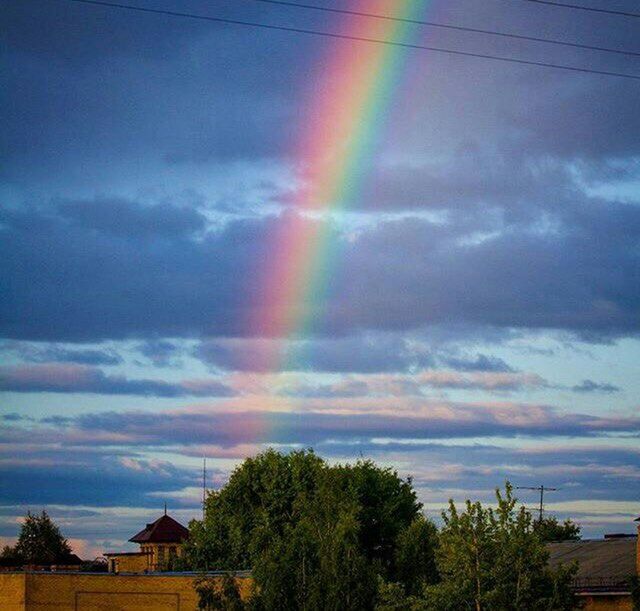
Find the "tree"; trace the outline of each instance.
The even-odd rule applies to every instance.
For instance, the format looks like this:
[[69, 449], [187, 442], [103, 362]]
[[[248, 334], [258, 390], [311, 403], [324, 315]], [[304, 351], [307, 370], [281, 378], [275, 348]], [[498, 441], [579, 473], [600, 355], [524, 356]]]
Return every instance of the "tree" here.
[[393, 580], [402, 586], [406, 595], [418, 595], [422, 593], [425, 586], [436, 583], [438, 579], [438, 573], [435, 556], [438, 543], [438, 534], [435, 524], [420, 515], [406, 528], [398, 534], [394, 556], [394, 567], [392, 575]]
[[67, 541], [61, 533], [58, 527], [51, 519], [44, 509], [39, 515], [28, 512], [21, 527], [17, 542], [14, 547], [4, 547], [2, 557], [15, 559], [18, 563], [27, 564], [44, 565], [53, 564], [71, 553], [71, 549]]
[[[204, 523], [195, 521], [190, 524], [191, 535], [185, 550], [186, 567], [193, 569], [221, 568], [226, 570], [251, 569], [256, 586], [253, 606], [260, 609], [356, 610], [373, 608], [377, 592], [377, 576], [387, 580], [400, 579], [413, 589], [413, 574], [405, 567], [411, 551], [407, 541], [408, 529], [421, 532], [422, 526], [412, 526], [420, 516], [420, 506], [410, 480], [401, 479], [394, 470], [381, 468], [370, 461], [360, 461], [353, 465], [330, 466], [310, 450], [283, 454], [271, 450], [245, 461], [233, 473], [225, 487], [207, 497]], [[407, 549], [402, 553], [397, 552], [399, 543]]]
[[198, 609], [205, 611], [241, 611], [246, 608], [241, 597], [236, 579], [232, 573], [225, 573], [221, 578], [203, 577], [199, 578], [193, 583], [198, 597]]
[[447, 610], [462, 609], [514, 611], [543, 610], [568, 610], [574, 608], [575, 602], [570, 586], [577, 567], [563, 567], [553, 570], [548, 565], [548, 555], [544, 543], [535, 531], [532, 516], [523, 506], [516, 510], [517, 501], [512, 494], [513, 487], [507, 482], [504, 495], [496, 490], [497, 508], [484, 508], [481, 503], [466, 502], [465, 511], [459, 513], [452, 500], [448, 512], [443, 514], [444, 526], [440, 535], [440, 543], [436, 557], [441, 583], [426, 588], [426, 601], [429, 608]]
[[561, 523], [554, 517], [547, 517], [534, 522], [534, 530], [542, 541], [546, 542], [550, 542], [570, 540], [580, 540], [581, 527], [573, 522], [572, 520], [568, 519]]
[[633, 611], [640, 611], [640, 575], [631, 575], [628, 581], [631, 594], [632, 607]]

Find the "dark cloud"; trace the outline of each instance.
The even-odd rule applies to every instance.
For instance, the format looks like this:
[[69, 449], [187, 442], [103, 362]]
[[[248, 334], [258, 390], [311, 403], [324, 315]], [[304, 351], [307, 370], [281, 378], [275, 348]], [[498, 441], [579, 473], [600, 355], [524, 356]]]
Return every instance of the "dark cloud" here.
[[235, 394], [231, 388], [215, 380], [191, 380], [173, 383], [149, 379], [131, 379], [121, 375], [107, 375], [99, 369], [87, 366], [52, 364], [34, 365], [6, 366], [0, 368], [0, 390], [4, 391], [25, 393], [34, 392], [75, 393], [87, 393], [111, 395], [130, 395], [164, 397], [207, 396], [229, 397]]
[[177, 364], [176, 359], [181, 349], [173, 342], [166, 340], [154, 339], [143, 343], [138, 346], [138, 351], [152, 362], [154, 366], [159, 367], [175, 366]]
[[435, 363], [430, 351], [422, 347], [414, 347], [405, 338], [391, 334], [365, 333], [346, 337], [330, 338], [318, 338], [311, 340], [288, 340], [215, 339], [204, 341], [195, 350], [195, 355], [210, 365], [229, 370], [254, 371], [269, 367], [269, 363], [259, 359], [262, 352], [281, 352], [285, 368], [292, 370], [330, 372], [334, 373], [347, 372], [368, 373], [382, 371], [396, 371], [428, 367]]
[[590, 393], [594, 392], [599, 393], [613, 393], [618, 392], [621, 390], [618, 386], [608, 383], [598, 383], [588, 379], [586, 379], [579, 384], [572, 387], [573, 392], [586, 393]]
[[[611, 337], [637, 334], [640, 306], [640, 263], [634, 241], [640, 237], [640, 207], [618, 203], [586, 200], [554, 230], [523, 226], [469, 243], [454, 225], [435, 225], [427, 221], [413, 219], [384, 221], [349, 242], [336, 238], [342, 251], [341, 266], [330, 279], [326, 303], [310, 312], [316, 332], [333, 335], [350, 333], [358, 329], [385, 330], [412, 330], [428, 325], [459, 324], [501, 327], [565, 329], [577, 333], [594, 333]], [[5, 214], [1, 246], [5, 291], [0, 302], [0, 333], [18, 339], [78, 340], [149, 336], [245, 335], [250, 329], [247, 320], [265, 318], [255, 313], [281, 305], [265, 303], [259, 291], [269, 258], [271, 241], [281, 219], [233, 221], [224, 229], [195, 239], [179, 233], [157, 240], [137, 235], [115, 236], [106, 229], [91, 232], [69, 225], [63, 218], [31, 212]], [[334, 369], [343, 369], [345, 346], [338, 342], [318, 346], [317, 354], [306, 358], [324, 368], [323, 357]], [[207, 359], [233, 360], [217, 343], [202, 355]], [[367, 346], [367, 359], [384, 359], [382, 344]], [[365, 371], [369, 364], [357, 364], [362, 355], [355, 346], [351, 357], [357, 370]], [[153, 216], [153, 210], [139, 207], [138, 212]], [[265, 334], [268, 330], [254, 327], [252, 332]]]
[[[230, 411], [210, 413], [196, 412], [165, 412], [161, 419], [155, 414], [140, 412], [115, 412], [87, 414], [73, 418], [69, 431], [82, 431], [81, 437], [92, 443], [113, 443], [110, 436], [118, 440], [118, 445], [149, 446], [212, 444], [231, 446], [244, 443], [293, 443], [316, 444], [332, 440], [369, 440], [373, 438], [406, 439], [440, 439], [454, 437], [513, 436], [517, 435], [590, 437], [612, 433], [640, 434], [640, 420], [632, 418], [604, 418], [579, 414], [559, 414], [550, 409], [516, 404], [497, 408], [489, 406], [450, 404], [447, 414], [419, 415], [411, 416], [370, 413], [288, 412]], [[3, 441], [10, 442], [15, 432], [8, 435]], [[31, 440], [37, 440], [39, 436], [32, 431]], [[44, 429], [40, 435], [48, 435]]]
[[[341, 385], [304, 375], [304, 383], [283, 388], [282, 393], [304, 398], [307, 412], [265, 413], [251, 395], [239, 397], [221, 413], [46, 414], [38, 424], [22, 411], [4, 416], [0, 496], [14, 502], [162, 506], [152, 492], [175, 492], [194, 483], [193, 474], [132, 455], [146, 445], [200, 453], [202, 443], [236, 448], [237, 441], [316, 445], [332, 456], [365, 454], [403, 463], [409, 455], [421, 490], [437, 489], [445, 499], [447, 486], [488, 491], [507, 477], [516, 483], [559, 486], [561, 498], [630, 499], [637, 488], [636, 454], [625, 450], [516, 450], [421, 444], [416, 441], [475, 436], [552, 437], [638, 436], [637, 420], [563, 413], [532, 405], [488, 406], [429, 403], [406, 379], [390, 380], [403, 392], [413, 392], [409, 402], [360, 378], [451, 369], [449, 377], [431, 377], [429, 389], [521, 390], [545, 383], [520, 373], [479, 345], [553, 328], [571, 339], [613, 345], [619, 337], [637, 337], [640, 329], [640, 210], [637, 195], [640, 117], [636, 82], [422, 52], [404, 53], [387, 114], [377, 119], [372, 142], [344, 180], [349, 195], [326, 203], [358, 214], [325, 231], [327, 259], [320, 262], [327, 289], [304, 314], [314, 323], [286, 345], [270, 341], [271, 330], [255, 324], [285, 304], [286, 290], [266, 300], [265, 279], [284, 254], [276, 239], [286, 224], [304, 229], [304, 222], [291, 222], [308, 152], [299, 137], [309, 129], [328, 134], [314, 103], [338, 81], [326, 51], [336, 46], [323, 39], [63, 2], [24, 1], [7, 4], [1, 34], [4, 59], [1, 138], [7, 151], [0, 172], [6, 204], [0, 212], [0, 335], [28, 347], [12, 353], [30, 364], [2, 369], [4, 389], [167, 397], [228, 396], [232, 392], [217, 379], [172, 381], [109, 375], [96, 367], [123, 364], [120, 355], [97, 342], [125, 339], [153, 366], [177, 365], [188, 356], [180, 338], [193, 338], [197, 357], [213, 369], [250, 372], [266, 370], [264, 355], [280, 353], [297, 372], [353, 373]], [[501, 3], [426, 1], [425, 19], [553, 37], [637, 51], [637, 26], [630, 21], [522, 2], [506, 11]], [[627, 57], [423, 28], [431, 45], [631, 73]], [[253, 3], [189, 1], [192, 12], [339, 31], [340, 16]], [[587, 380], [572, 387], [575, 392], [617, 393], [614, 384]], [[120, 532], [121, 524], [96, 524], [96, 532]], [[163, 8], [184, 11], [183, 3], [163, 0]], [[634, 10], [634, 0], [618, 0], [619, 7]], [[53, 343], [28, 346], [24, 340]]]
[[60, 203], [57, 208], [62, 219], [69, 220], [76, 223], [82, 228], [113, 235], [126, 237], [153, 238], [187, 236], [204, 229], [206, 220], [202, 214], [190, 207], [180, 207], [166, 203], [143, 207], [137, 202], [114, 199], [97, 199], [88, 201], [69, 201]]
[[478, 354], [475, 358], [459, 357], [447, 357], [440, 359], [442, 363], [451, 368], [458, 371], [464, 371], [471, 372], [475, 371], [498, 372], [514, 372], [514, 369], [507, 364], [503, 359], [494, 356], [482, 354]]
[[13, 412], [0, 415], [1, 419], [8, 422], [13, 422], [26, 421], [33, 420], [33, 418], [20, 414], [16, 412]]
[[123, 358], [118, 354], [111, 350], [95, 349], [69, 348], [56, 345], [46, 345], [23, 343], [8, 347], [14, 350], [22, 360], [29, 362], [42, 363], [73, 363], [85, 365], [118, 365], [123, 363]]
[[5, 504], [23, 504], [40, 506], [54, 504], [66, 505], [159, 507], [160, 503], [149, 493], [174, 492], [190, 485], [197, 485], [197, 472], [174, 467], [171, 463], [115, 456], [108, 452], [79, 452], [72, 448], [57, 453], [49, 459], [39, 459], [38, 455], [46, 452], [26, 452], [22, 464], [3, 465], [0, 469], [0, 497]]

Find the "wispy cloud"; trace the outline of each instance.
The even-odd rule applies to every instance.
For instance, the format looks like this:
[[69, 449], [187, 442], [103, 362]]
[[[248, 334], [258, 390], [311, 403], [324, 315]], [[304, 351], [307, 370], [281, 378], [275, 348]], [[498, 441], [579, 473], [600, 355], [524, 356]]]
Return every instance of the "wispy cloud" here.
[[132, 379], [122, 375], [110, 375], [97, 368], [79, 365], [66, 365], [54, 363], [50, 364], [6, 366], [0, 368], [0, 390], [23, 393], [30, 392], [75, 393], [86, 393], [112, 395], [132, 395], [161, 397], [212, 396], [229, 397], [236, 393], [224, 384], [214, 379], [196, 380], [187, 380], [177, 383], [172, 383], [154, 379]]

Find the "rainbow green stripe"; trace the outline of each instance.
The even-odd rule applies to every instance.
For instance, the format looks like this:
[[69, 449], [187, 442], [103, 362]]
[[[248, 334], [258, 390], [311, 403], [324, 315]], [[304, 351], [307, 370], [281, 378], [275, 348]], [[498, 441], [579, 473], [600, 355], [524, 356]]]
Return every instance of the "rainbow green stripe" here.
[[[406, 48], [362, 42], [340, 40], [332, 42], [313, 81], [312, 102], [305, 116], [306, 126], [293, 154], [299, 160], [303, 185], [295, 201], [296, 213], [283, 215], [269, 251], [272, 257], [259, 294], [262, 302], [255, 310], [262, 313], [252, 324], [253, 334], [284, 339], [302, 337], [314, 331], [325, 313], [328, 284], [335, 272], [340, 255], [339, 244], [332, 237], [332, 223], [328, 216], [359, 207], [364, 184], [370, 172], [395, 94], [404, 75]], [[412, 42], [418, 32], [416, 26], [400, 21], [385, 20], [348, 15], [339, 30], [352, 36]], [[358, 4], [354, 8], [404, 19], [420, 19], [428, 6], [428, 0], [395, 0], [387, 2], [369, 0]], [[276, 347], [257, 356], [260, 370], [274, 373], [295, 367], [295, 357]]]

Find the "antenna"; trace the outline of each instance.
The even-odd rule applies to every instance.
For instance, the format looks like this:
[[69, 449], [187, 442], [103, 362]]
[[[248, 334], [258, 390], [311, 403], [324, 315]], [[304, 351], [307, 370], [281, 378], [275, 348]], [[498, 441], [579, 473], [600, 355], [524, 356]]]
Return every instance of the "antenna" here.
[[521, 486], [516, 486], [516, 489], [536, 490], [540, 492], [540, 497], [538, 510], [539, 512], [539, 521], [541, 524], [543, 519], [544, 505], [544, 491], [555, 491], [559, 490], [558, 488], [546, 487], [543, 485], [535, 487]]
[[204, 525], [205, 515], [206, 493], [206, 457], [203, 457], [203, 479], [202, 502], [202, 519]]
[[166, 517], [167, 513], [167, 504], [165, 500], [164, 507], [164, 514]]

